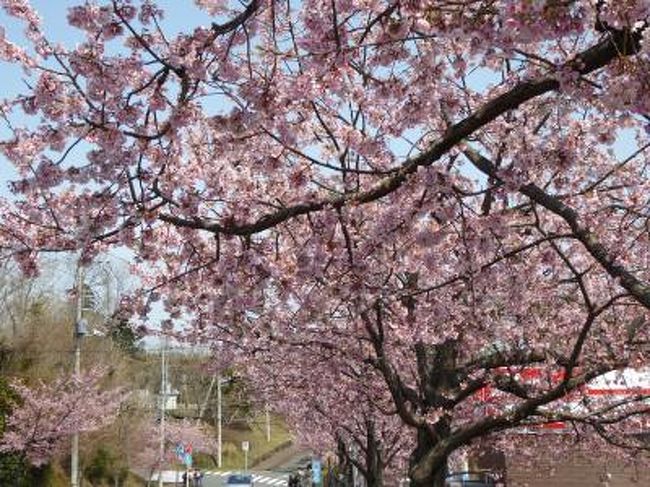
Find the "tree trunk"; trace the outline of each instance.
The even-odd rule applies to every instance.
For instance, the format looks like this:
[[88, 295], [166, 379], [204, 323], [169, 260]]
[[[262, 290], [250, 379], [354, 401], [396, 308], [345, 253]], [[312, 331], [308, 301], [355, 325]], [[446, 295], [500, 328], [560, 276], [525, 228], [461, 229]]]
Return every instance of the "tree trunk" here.
[[[411, 472], [415, 468], [429, 451], [435, 447], [436, 443], [433, 439], [428, 431], [424, 430], [418, 430], [416, 447], [411, 455], [409, 463]], [[446, 478], [448, 474], [447, 466], [447, 462], [443, 461], [438, 469], [430, 472], [425, 479], [419, 480], [415, 480], [412, 475], [410, 487], [444, 487]], [[443, 428], [439, 432], [444, 433]]]
[[364, 473], [367, 487], [383, 487], [383, 472], [384, 468], [383, 464], [381, 447], [379, 442], [377, 441], [375, 428], [373, 421], [366, 421], [366, 470]]
[[[459, 389], [459, 380], [457, 368], [457, 362], [458, 352], [457, 341], [449, 339], [440, 344], [431, 345], [420, 342], [415, 345], [419, 382], [419, 391], [424, 408], [423, 414], [436, 409], [444, 409], [449, 398], [453, 396]], [[420, 463], [426, 454], [436, 447], [437, 443], [451, 434], [451, 422], [449, 416], [443, 415], [431, 429], [423, 428], [418, 430], [416, 447], [410, 458], [410, 467], [411, 473]], [[446, 458], [438, 462], [436, 467], [426, 474], [426, 478], [417, 480], [411, 474], [411, 486], [416, 487], [443, 487], [448, 473]]]
[[446, 467], [443, 467], [434, 472], [424, 480], [418, 481], [410, 478], [410, 487], [445, 487], [445, 483], [448, 473]]
[[337, 453], [340, 479], [343, 486], [352, 486], [353, 480], [352, 465], [348, 458], [347, 446], [341, 438], [337, 438]]
[[383, 473], [382, 469], [378, 469], [372, 470], [369, 469], [365, 478], [367, 487], [384, 487], [383, 477]]

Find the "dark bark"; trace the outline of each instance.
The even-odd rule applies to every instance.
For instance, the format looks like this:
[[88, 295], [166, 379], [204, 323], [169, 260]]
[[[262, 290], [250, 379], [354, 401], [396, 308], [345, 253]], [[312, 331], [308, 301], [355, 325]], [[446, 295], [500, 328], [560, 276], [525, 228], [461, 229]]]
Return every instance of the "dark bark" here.
[[347, 450], [347, 446], [341, 438], [337, 438], [337, 452], [339, 471], [339, 480], [341, 480], [341, 486], [351, 486], [353, 482], [352, 464], [349, 460], [349, 454]]
[[364, 474], [366, 481], [367, 487], [384, 487], [383, 474], [384, 468], [381, 445], [377, 438], [373, 421], [367, 421], [366, 428], [366, 466]]
[[[455, 397], [460, 388], [460, 381], [458, 371], [458, 351], [457, 340], [447, 340], [441, 344], [431, 345], [419, 343], [415, 346], [419, 380], [419, 386], [424, 412], [449, 406], [450, 398]], [[436, 448], [439, 443], [449, 437], [451, 433], [451, 418], [445, 415], [434, 426], [418, 429], [416, 447], [410, 458], [410, 466], [411, 474], [420, 463], [427, 454]], [[411, 485], [417, 487], [442, 487], [448, 473], [446, 457], [437, 462], [437, 467], [428, 472], [424, 478], [416, 478], [411, 475]]]
[[[411, 455], [409, 465], [411, 470], [416, 467], [428, 452], [435, 448], [437, 442], [428, 431], [420, 429], [417, 433], [417, 442], [416, 447]], [[445, 461], [437, 471], [432, 471], [425, 479], [416, 479], [411, 476], [411, 487], [443, 487], [445, 479], [448, 473]]]
[[353, 442], [358, 452], [354, 453], [343, 437], [337, 436], [338, 473], [336, 485], [342, 487], [351, 487], [353, 483], [353, 470], [355, 466], [359, 474], [364, 477], [366, 487], [384, 487], [384, 471], [386, 464], [382, 439], [378, 437], [374, 421], [370, 418], [365, 419], [365, 435], [352, 437], [349, 441]]

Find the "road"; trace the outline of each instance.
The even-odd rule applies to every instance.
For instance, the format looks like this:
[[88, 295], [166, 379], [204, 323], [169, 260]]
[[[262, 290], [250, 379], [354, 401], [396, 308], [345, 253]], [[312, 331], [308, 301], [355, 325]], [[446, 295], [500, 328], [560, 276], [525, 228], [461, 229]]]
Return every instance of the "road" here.
[[[289, 474], [284, 472], [264, 471], [249, 471], [253, 478], [255, 487], [287, 487], [288, 479]], [[228, 476], [234, 473], [239, 473], [241, 472], [219, 471], [204, 471], [203, 487], [225, 487]], [[164, 478], [174, 479], [175, 475], [171, 472], [165, 472]], [[182, 473], [178, 475], [179, 481], [178, 486], [181, 487], [182, 485], [181, 477]], [[165, 483], [165, 486], [174, 486], [173, 482], [169, 484]]]
[[[288, 483], [289, 474], [308, 464], [311, 458], [311, 452], [302, 448], [292, 446], [278, 452], [268, 459], [260, 463], [257, 470], [252, 470], [249, 472], [253, 477], [255, 487], [286, 487]], [[228, 476], [234, 473], [241, 473], [238, 471], [226, 471], [204, 470], [204, 474], [203, 487], [225, 487]], [[174, 471], [166, 471], [162, 473], [165, 480], [165, 485], [173, 486], [175, 478], [179, 479], [178, 487], [182, 487], [180, 480], [182, 472], [177, 475]]]

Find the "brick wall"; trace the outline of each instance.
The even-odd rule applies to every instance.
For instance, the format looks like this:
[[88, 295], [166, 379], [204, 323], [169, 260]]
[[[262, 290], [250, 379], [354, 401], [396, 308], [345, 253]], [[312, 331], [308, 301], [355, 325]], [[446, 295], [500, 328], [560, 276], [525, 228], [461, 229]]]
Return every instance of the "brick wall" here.
[[650, 471], [622, 465], [608, 460], [605, 455], [597, 459], [589, 459], [577, 455], [560, 464], [552, 465], [548, 462], [541, 461], [532, 468], [517, 463], [516, 459], [508, 460], [508, 487], [646, 487], [650, 487]]

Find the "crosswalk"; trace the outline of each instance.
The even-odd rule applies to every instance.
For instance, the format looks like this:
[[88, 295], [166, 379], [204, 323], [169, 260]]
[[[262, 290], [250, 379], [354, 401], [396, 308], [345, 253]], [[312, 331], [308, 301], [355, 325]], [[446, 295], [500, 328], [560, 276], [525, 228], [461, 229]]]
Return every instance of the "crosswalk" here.
[[[251, 473], [255, 486], [286, 487], [288, 484], [288, 475], [274, 472], [257, 472], [255, 473]], [[219, 477], [224, 480], [230, 475], [241, 472], [227, 471], [205, 471], [204, 474], [211, 477]]]

